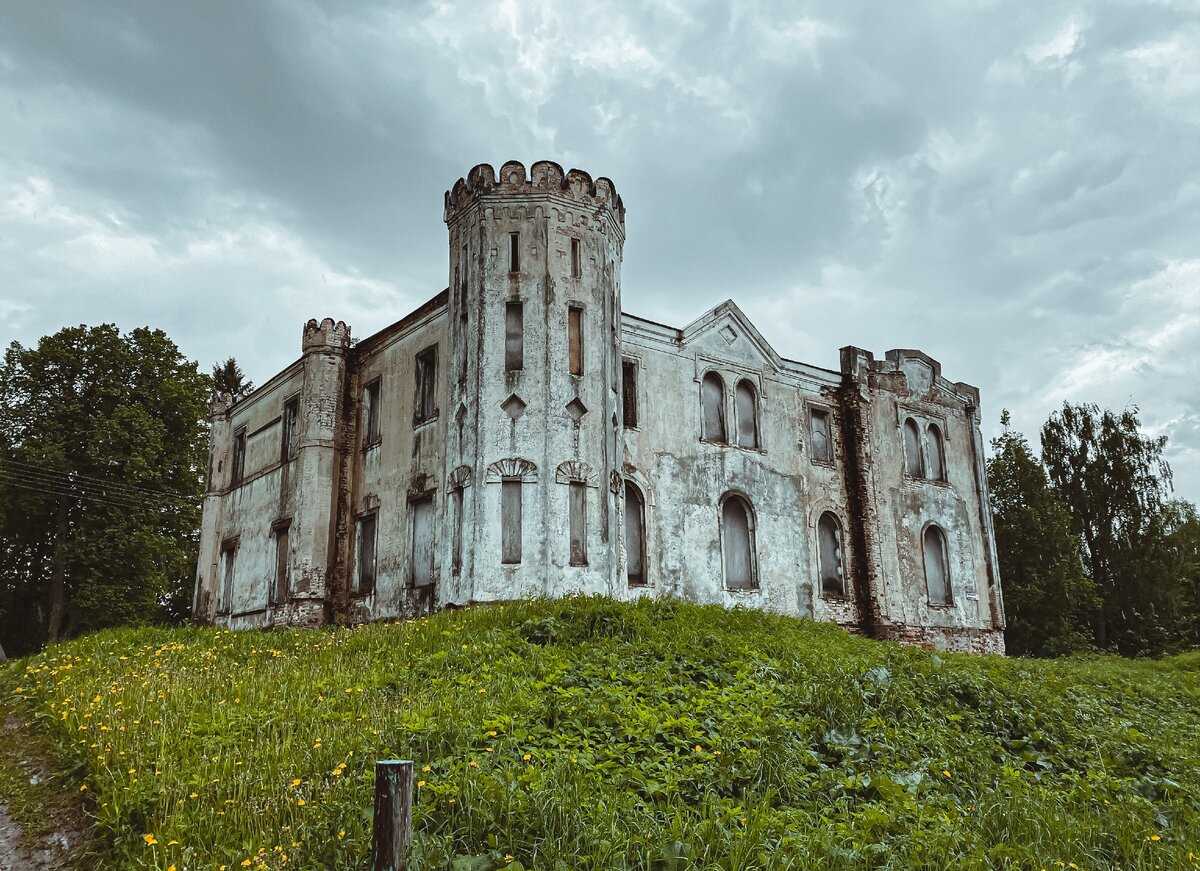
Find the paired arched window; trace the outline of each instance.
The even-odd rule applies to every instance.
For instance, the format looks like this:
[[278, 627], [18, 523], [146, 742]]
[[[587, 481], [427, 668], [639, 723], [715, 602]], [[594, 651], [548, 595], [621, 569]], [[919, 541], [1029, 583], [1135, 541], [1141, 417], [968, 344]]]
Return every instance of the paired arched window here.
[[724, 385], [719, 375], [710, 371], [703, 377], [701, 389], [702, 411], [702, 439], [723, 444], [727, 440], [725, 423], [725, 400]]
[[737, 436], [737, 444], [742, 447], [759, 448], [759, 436], [757, 422], [757, 399], [754, 387], [749, 380], [740, 380], [736, 388]]
[[908, 476], [914, 478], [926, 478], [937, 481], [945, 481], [945, 469], [943, 440], [940, 428], [934, 423], [927, 423], [923, 439], [920, 427], [914, 419], [906, 418], [904, 425], [905, 470]]
[[930, 604], [939, 605], [952, 605], [952, 599], [946, 539], [942, 530], [937, 525], [929, 525], [923, 533], [923, 553], [927, 590]]
[[744, 498], [731, 493], [722, 500], [720, 521], [723, 564], [726, 588], [732, 590], [758, 590], [758, 585], [754, 538], [754, 518], [752, 508]]
[[943, 449], [941, 433], [937, 425], [930, 423], [926, 430], [925, 440], [928, 477], [933, 480], [940, 481], [945, 481]]
[[923, 466], [921, 454], [921, 438], [918, 426], [912, 418], [905, 419], [904, 428], [905, 470], [907, 475], [916, 478], [923, 477]]
[[837, 518], [832, 512], [824, 512], [818, 521], [818, 551], [821, 595], [828, 597], [843, 597], [846, 593], [844, 574], [842, 530]]
[[641, 586], [646, 584], [645, 547], [645, 506], [641, 493], [635, 485], [627, 481], [625, 485], [624, 520], [624, 536], [626, 555], [626, 565], [627, 581], [630, 586]]

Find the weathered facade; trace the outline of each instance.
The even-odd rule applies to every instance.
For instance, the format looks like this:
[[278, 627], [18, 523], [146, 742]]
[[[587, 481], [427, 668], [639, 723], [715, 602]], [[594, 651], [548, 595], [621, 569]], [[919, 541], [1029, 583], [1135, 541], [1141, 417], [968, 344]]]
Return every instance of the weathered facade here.
[[594, 592], [626, 599], [647, 595], [755, 607], [831, 621], [873, 636], [950, 649], [1003, 652], [1003, 610], [988, 503], [977, 389], [943, 378], [938, 363], [917, 350], [890, 350], [882, 360], [856, 347], [842, 348], [838, 372], [788, 360], [775, 352], [731, 300], [679, 330], [622, 312], [620, 272], [625, 208], [611, 181], [545, 162], [476, 167], [445, 196], [450, 255], [448, 288], [402, 320], [355, 345], [344, 323], [312, 320], [303, 329], [301, 358], [245, 399], [212, 404], [210, 463], [195, 600], [196, 619], [238, 628], [394, 619], [451, 604]]

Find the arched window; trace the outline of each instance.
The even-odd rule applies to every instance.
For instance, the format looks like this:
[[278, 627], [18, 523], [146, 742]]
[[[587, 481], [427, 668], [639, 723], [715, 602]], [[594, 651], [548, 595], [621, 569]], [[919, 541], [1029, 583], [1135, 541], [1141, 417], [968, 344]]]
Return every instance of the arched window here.
[[752, 510], [747, 502], [740, 496], [730, 495], [723, 500], [721, 510], [721, 535], [725, 580], [726, 587], [731, 590], [753, 590], [758, 588], [754, 547], [754, 522]]
[[702, 438], [709, 441], [724, 443], [726, 439], [725, 416], [724, 406], [725, 402], [723, 381], [716, 373], [710, 372], [704, 376], [702, 383]]
[[925, 529], [923, 537], [923, 546], [924, 564], [929, 602], [935, 605], [948, 605], [952, 603], [949, 569], [945, 536], [941, 529], [933, 524]]
[[936, 425], [931, 423], [926, 430], [926, 454], [928, 466], [928, 477], [934, 480], [945, 481], [945, 476], [942, 439], [940, 430]]
[[818, 525], [818, 538], [820, 586], [822, 596], [843, 597], [846, 593], [844, 576], [843, 561], [842, 530], [837, 517], [828, 511], [821, 515]]
[[736, 389], [737, 434], [737, 442], [740, 447], [758, 448], [759, 444], [757, 420], [757, 403], [755, 390], [750, 381], [744, 380], [738, 382]]
[[909, 418], [905, 420], [904, 427], [905, 467], [906, 475], [916, 478], [923, 477], [923, 466], [921, 456], [921, 442], [919, 428], [913, 419]]
[[625, 483], [624, 522], [624, 535], [626, 554], [626, 565], [627, 581], [630, 586], [641, 586], [646, 584], [645, 550], [645, 524], [644, 501], [638, 488], [629, 482]]

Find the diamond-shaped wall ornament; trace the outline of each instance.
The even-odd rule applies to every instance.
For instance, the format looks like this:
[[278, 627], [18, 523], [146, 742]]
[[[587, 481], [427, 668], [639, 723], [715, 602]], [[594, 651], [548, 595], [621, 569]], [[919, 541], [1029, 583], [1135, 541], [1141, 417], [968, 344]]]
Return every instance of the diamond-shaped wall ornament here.
[[502, 410], [512, 419], [516, 420], [525, 412], [527, 405], [519, 396], [514, 393], [507, 398], [501, 405]]
[[578, 423], [582, 417], [586, 414], [588, 410], [579, 397], [576, 397], [566, 405], [566, 410], [574, 422]]

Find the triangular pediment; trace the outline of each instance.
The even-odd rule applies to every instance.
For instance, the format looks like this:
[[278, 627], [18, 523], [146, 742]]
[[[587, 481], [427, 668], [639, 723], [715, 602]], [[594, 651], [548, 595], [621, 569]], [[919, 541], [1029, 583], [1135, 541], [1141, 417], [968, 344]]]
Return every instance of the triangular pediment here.
[[702, 355], [733, 362], [749, 368], [761, 368], [765, 363], [778, 370], [782, 367], [782, 359], [732, 300], [726, 300], [687, 325], [681, 332], [682, 344], [688, 349]]

